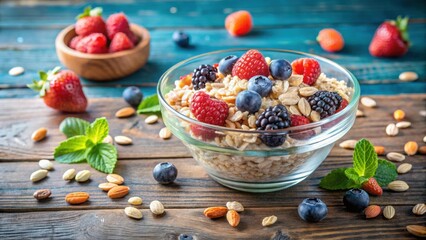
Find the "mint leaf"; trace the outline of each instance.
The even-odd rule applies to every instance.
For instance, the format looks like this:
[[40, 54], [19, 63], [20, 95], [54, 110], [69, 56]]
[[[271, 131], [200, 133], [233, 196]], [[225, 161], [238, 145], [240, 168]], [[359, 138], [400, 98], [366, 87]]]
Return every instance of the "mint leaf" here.
[[353, 169], [355, 168], [349, 168], [345, 170], [345, 175], [354, 182], [359, 185], [360, 185], [364, 182], [370, 179], [362, 176], [358, 176], [358, 173]]
[[94, 144], [102, 142], [104, 138], [108, 135], [109, 129], [108, 123], [105, 117], [101, 117], [103, 118], [98, 118], [92, 123], [90, 125], [87, 129], [86, 131], [86, 135]]
[[139, 114], [144, 113], [158, 113], [160, 112], [160, 108], [158, 96], [155, 94], [150, 96], [144, 98], [144, 99], [139, 105], [137, 110]]
[[55, 148], [54, 153], [54, 157], [56, 161], [63, 163], [74, 163], [81, 162], [86, 159], [86, 143], [88, 139], [87, 137], [82, 135], [83, 136], [75, 136], [68, 139], [62, 142], [61, 142], [59, 146]]
[[357, 174], [361, 177], [369, 178], [374, 176], [375, 173], [378, 165], [377, 156], [373, 146], [369, 141], [365, 139], [361, 139], [361, 140], [357, 142], [354, 152], [353, 157], [354, 165], [353, 163], [353, 168]]
[[350, 179], [345, 175], [345, 170], [348, 168], [339, 168], [334, 170], [327, 175], [323, 178], [322, 179], [320, 183], [320, 187], [329, 190], [343, 190], [351, 188], [359, 187], [359, 185], [354, 182], [354, 181]]
[[92, 167], [102, 172], [107, 173], [112, 173], [115, 167], [115, 165], [117, 161], [117, 153], [116, 149], [113, 145], [105, 143], [99, 143], [97, 144], [91, 148], [87, 154], [87, 160], [91, 167]]
[[61, 122], [59, 128], [61, 132], [65, 134], [68, 138], [78, 135], [85, 135], [86, 130], [89, 126], [91, 124], [87, 121], [82, 119], [72, 117], [68, 117]]
[[398, 176], [395, 164], [386, 160], [382, 159], [378, 159], [378, 167], [375, 173], [374, 178], [376, 179], [380, 186], [387, 186], [390, 182], [394, 181], [397, 177]]

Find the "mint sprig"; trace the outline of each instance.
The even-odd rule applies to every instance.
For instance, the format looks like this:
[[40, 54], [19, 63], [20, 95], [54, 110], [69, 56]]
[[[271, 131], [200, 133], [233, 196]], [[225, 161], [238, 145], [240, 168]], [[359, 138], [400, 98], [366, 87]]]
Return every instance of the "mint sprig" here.
[[157, 114], [155, 113], [160, 113], [160, 106], [158, 96], [155, 94], [144, 98], [144, 100], [139, 104], [137, 112], [140, 114], [152, 113]]
[[115, 167], [117, 160], [117, 149], [112, 145], [107, 143], [103, 143], [104, 138], [108, 135], [109, 127], [106, 118], [99, 118], [90, 124], [87, 121], [75, 118], [67, 118], [60, 123], [60, 130], [69, 138], [61, 142], [58, 147], [55, 148], [54, 155], [55, 160], [62, 163], [75, 163], [82, 162], [86, 160], [90, 166], [104, 173], [112, 173]]
[[397, 175], [396, 168], [394, 164], [386, 160], [378, 159], [377, 155], [372, 144], [367, 139], [362, 139], [356, 144], [353, 156], [353, 168], [343, 168], [335, 169], [323, 178], [320, 183], [320, 187], [329, 190], [343, 190], [353, 188], [360, 188], [364, 182], [373, 177], [377, 180], [380, 186], [385, 186], [390, 182], [396, 179]]

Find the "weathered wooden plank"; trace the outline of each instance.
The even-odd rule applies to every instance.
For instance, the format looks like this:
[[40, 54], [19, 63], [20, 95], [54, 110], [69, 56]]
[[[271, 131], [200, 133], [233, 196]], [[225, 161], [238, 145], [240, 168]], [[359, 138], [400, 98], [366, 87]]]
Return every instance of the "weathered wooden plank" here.
[[[52, 158], [53, 147], [66, 138], [58, 131], [58, 126], [63, 119], [69, 116], [80, 117], [91, 121], [97, 117], [106, 116], [110, 123], [111, 135], [119, 135], [123, 134], [132, 137], [134, 141], [133, 146], [117, 146], [120, 159], [142, 158], [179, 157], [190, 157], [189, 153], [176, 137], [166, 141], [159, 138], [158, 132], [164, 124], [160, 123], [147, 126], [142, 120], [144, 116], [137, 116], [127, 119], [118, 119], [114, 117], [115, 111], [126, 105], [122, 99], [90, 99], [88, 112], [84, 114], [62, 114], [46, 107], [41, 100], [27, 99], [2, 99], [0, 103], [0, 155], [0, 161], [21, 160], [38, 160], [42, 158]], [[402, 151], [402, 147], [405, 142], [412, 140], [420, 143], [426, 132], [426, 123], [423, 117], [418, 114], [420, 110], [425, 109], [426, 101], [426, 95], [422, 95], [378, 96], [374, 97], [379, 107], [372, 110], [361, 106], [367, 117], [357, 119], [356, 123], [344, 139], [354, 138], [352, 139], [369, 138], [374, 144], [386, 146], [387, 150]], [[407, 129], [401, 130], [398, 137], [391, 138], [386, 135], [385, 130], [388, 123], [393, 122], [392, 112], [398, 108], [405, 109], [407, 116], [407, 120], [412, 122], [413, 126]], [[47, 127], [49, 131], [49, 136], [44, 142], [33, 143], [30, 139], [32, 132], [41, 127]], [[336, 156], [350, 156], [351, 153], [346, 150], [335, 148], [332, 153]]]
[[[155, 217], [147, 209], [143, 210], [144, 217], [141, 221], [130, 219], [124, 214], [122, 209], [55, 212], [21, 213], [2, 213], [0, 220], [0, 237], [7, 239], [47, 238], [60, 239], [127, 239], [132, 238], [155, 239], [176, 239], [181, 234], [187, 234], [203, 240], [218, 239], [346, 239], [350, 238], [363, 239], [416, 239], [406, 231], [405, 226], [411, 224], [424, 225], [424, 218], [412, 216], [411, 206], [396, 206], [396, 218], [388, 221], [382, 217], [374, 219], [365, 220], [361, 214], [348, 213], [342, 207], [329, 207], [328, 217], [319, 223], [306, 223], [298, 217], [296, 207], [283, 207], [246, 209], [241, 215], [241, 222], [237, 228], [230, 227], [224, 218], [213, 220], [208, 219], [202, 215], [203, 209], [167, 209], [165, 216]], [[261, 222], [264, 216], [276, 215], [279, 219], [275, 224], [269, 227], [262, 227]], [[278, 235], [282, 238], [272, 238]]]

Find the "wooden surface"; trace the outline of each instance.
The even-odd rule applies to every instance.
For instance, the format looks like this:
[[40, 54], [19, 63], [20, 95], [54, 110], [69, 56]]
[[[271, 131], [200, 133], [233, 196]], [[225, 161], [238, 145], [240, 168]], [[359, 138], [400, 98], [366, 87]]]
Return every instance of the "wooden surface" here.
[[[294, 239], [376, 239], [380, 238], [399, 239], [414, 239], [404, 228], [410, 224], [425, 225], [425, 217], [414, 216], [411, 212], [413, 205], [426, 201], [426, 163], [424, 155], [409, 156], [405, 161], [414, 165], [412, 171], [397, 178], [408, 183], [410, 188], [407, 192], [397, 193], [385, 189], [382, 197], [371, 197], [371, 204], [392, 205], [397, 209], [395, 219], [387, 220], [380, 216], [375, 219], [365, 220], [362, 214], [345, 212], [342, 202], [343, 191], [326, 191], [318, 187], [319, 182], [331, 169], [350, 166], [352, 151], [334, 147], [330, 155], [314, 173], [303, 182], [289, 189], [272, 193], [253, 194], [240, 192], [226, 188], [213, 181], [188, 153], [176, 137], [169, 140], [160, 140], [157, 134], [163, 124], [145, 125], [142, 115], [126, 119], [116, 119], [112, 114], [125, 104], [122, 99], [91, 99], [87, 114], [60, 114], [43, 106], [43, 102], [36, 100], [10, 100], [0, 100], [0, 112], [13, 112], [14, 114], [0, 115], [0, 239], [48, 238], [61, 239], [113, 239], [124, 238], [175, 239], [181, 233], [194, 235], [199, 239], [270, 239], [279, 236]], [[130, 146], [118, 146], [119, 160], [115, 172], [123, 176], [126, 184], [132, 189], [125, 199], [111, 200], [96, 185], [105, 181], [105, 174], [93, 170], [91, 179], [88, 183], [64, 182], [61, 177], [65, 169], [74, 168], [78, 170], [90, 169], [87, 164], [75, 164], [71, 165], [54, 163], [55, 169], [49, 173], [49, 177], [37, 183], [30, 183], [29, 175], [38, 168], [37, 161], [41, 158], [51, 158], [53, 148], [65, 138], [58, 130], [59, 123], [67, 116], [75, 116], [90, 120], [105, 115], [110, 123], [111, 135], [123, 134], [133, 138], [134, 144]], [[387, 151], [403, 152], [403, 144], [411, 139], [422, 146], [426, 144], [421, 141], [426, 134], [426, 120], [418, 113], [426, 107], [426, 94], [422, 95], [381, 96], [374, 97], [378, 104], [378, 109], [360, 108], [368, 115], [363, 118], [357, 118], [355, 126], [340, 142], [346, 139], [368, 138], [375, 144], [385, 146]], [[209, 220], [202, 213], [205, 207], [223, 205], [228, 201], [239, 201], [247, 208], [241, 215], [241, 222], [238, 228], [231, 228], [225, 219]], [[305, 197], [319, 197], [328, 205], [329, 211], [327, 218], [320, 223], [312, 224], [302, 221], [297, 214], [297, 206]], [[151, 174], [153, 167], [161, 161], [170, 161], [178, 167], [179, 175], [175, 184], [167, 186], [157, 184]], [[393, 122], [391, 113], [398, 108], [404, 109], [413, 126], [403, 130], [395, 137], [387, 137], [384, 129], [389, 122]], [[139, 221], [130, 219], [124, 215], [124, 207], [128, 206], [127, 199], [132, 196], [141, 196], [145, 202], [142, 206], [144, 218]], [[64, 196], [71, 191], [85, 191], [91, 194], [90, 201], [82, 205], [72, 206], [65, 203]], [[148, 211], [150, 201], [159, 199], [166, 207], [166, 215], [156, 218]], [[42, 142], [32, 143], [29, 139], [31, 132], [40, 127], [48, 127], [50, 136]], [[37, 202], [31, 194], [39, 188], [51, 188], [52, 196], [47, 202]], [[270, 227], [261, 227], [262, 218], [273, 214], [278, 217], [278, 222]], [[33, 106], [26, 109], [20, 106]]]
[[[103, 7], [105, 16], [115, 12], [124, 11], [132, 22], [147, 27], [151, 35], [151, 53], [147, 65], [132, 75], [117, 81], [102, 83], [83, 80], [84, 90], [89, 97], [119, 97], [126, 86], [135, 85], [141, 87], [145, 95], [154, 93], [156, 84], [161, 74], [177, 62], [195, 55], [215, 50], [245, 47], [252, 48], [260, 48], [264, 47], [297, 50], [317, 54], [333, 60], [349, 69], [362, 82], [362, 94], [426, 93], [426, 46], [423, 41], [426, 37], [426, 1], [410, 0], [395, 0], [391, 2], [363, 0], [341, 2], [337, 0], [325, 1], [306, 0], [292, 1], [237, 1], [217, 0], [213, 1], [199, 0], [171, 1], [158, 0], [124, 1], [109, 0], [91, 4]], [[24, 86], [37, 76], [37, 70], [48, 69], [60, 64], [55, 52], [54, 39], [61, 30], [74, 22], [74, 18], [88, 4], [83, 1], [24, 1], [2, 0], [0, 4], [0, 59], [8, 59], [0, 64], [0, 98], [32, 98], [36, 95]], [[399, 15], [407, 15], [411, 17], [409, 28], [413, 45], [405, 57], [394, 59], [381, 59], [370, 56], [368, 52], [368, 46], [377, 26], [386, 19], [392, 19]], [[253, 15], [255, 27], [252, 33], [246, 37], [236, 38], [229, 36], [224, 28], [224, 19], [228, 13], [242, 9], [249, 10]], [[342, 53], [334, 54], [323, 51], [315, 41], [318, 32], [325, 27], [334, 27], [345, 36], [346, 45]], [[183, 29], [191, 35], [192, 48], [186, 49], [177, 48], [171, 39], [172, 33], [177, 29]], [[404, 71], [416, 71], [419, 75], [419, 81], [408, 83], [399, 82], [398, 75]], [[7, 74], [9, 69], [21, 65], [26, 69], [26, 73], [18, 77], [12, 77]]]

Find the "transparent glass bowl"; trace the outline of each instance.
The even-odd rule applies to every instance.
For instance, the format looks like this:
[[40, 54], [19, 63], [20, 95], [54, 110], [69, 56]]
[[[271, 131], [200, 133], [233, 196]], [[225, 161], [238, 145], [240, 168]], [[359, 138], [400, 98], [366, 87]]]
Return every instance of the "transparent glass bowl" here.
[[[165, 99], [165, 95], [175, 87], [174, 83], [181, 76], [186, 75], [202, 64], [212, 64], [217, 63], [223, 58], [229, 55], [241, 56], [249, 49], [232, 49], [230, 50], [216, 51], [196, 56], [183, 61], [173, 66], [162, 75], [157, 88], [164, 123], [172, 132], [177, 137], [188, 147], [192, 155], [214, 180], [225, 186], [242, 191], [251, 192], [267, 192], [276, 191], [287, 188], [296, 184], [308, 177], [323, 161], [328, 155], [336, 141], [346, 134], [354, 123], [360, 92], [359, 84], [355, 77], [346, 69], [327, 59], [315, 55], [299, 52], [275, 49], [259, 49], [265, 57], [273, 59], [285, 59], [289, 61], [304, 57], [314, 58], [320, 63], [322, 71], [327, 77], [345, 81], [349, 87], [354, 89], [348, 106], [338, 113], [314, 123], [280, 130], [273, 132], [235, 129], [207, 124], [188, 117], [174, 109]], [[286, 140], [283, 146], [272, 148], [262, 144], [256, 144], [258, 138], [267, 135], [286, 135]], [[193, 131], [202, 131], [206, 136], [195, 135]]]

